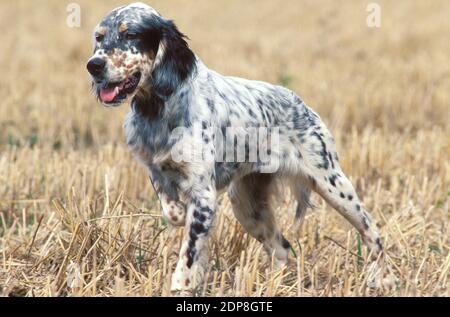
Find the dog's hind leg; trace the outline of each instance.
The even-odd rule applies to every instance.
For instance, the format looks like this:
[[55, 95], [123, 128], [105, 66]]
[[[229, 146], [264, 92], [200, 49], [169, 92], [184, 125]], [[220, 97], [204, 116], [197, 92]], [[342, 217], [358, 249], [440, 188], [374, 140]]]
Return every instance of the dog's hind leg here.
[[235, 216], [247, 232], [263, 244], [265, 249], [270, 256], [274, 255], [275, 265], [278, 269], [287, 263], [289, 251], [291, 247], [289, 243], [278, 229], [270, 202], [270, 198], [271, 194], [274, 176], [270, 174], [261, 174], [255, 173], [243, 177], [232, 182], [228, 192], [232, 205]]

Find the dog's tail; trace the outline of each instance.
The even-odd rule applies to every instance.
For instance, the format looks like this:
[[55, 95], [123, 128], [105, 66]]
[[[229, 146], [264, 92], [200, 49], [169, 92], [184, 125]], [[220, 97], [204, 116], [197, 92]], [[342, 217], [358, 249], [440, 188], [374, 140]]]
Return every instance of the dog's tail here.
[[301, 188], [297, 188], [297, 190], [295, 194], [297, 201], [297, 205], [295, 213], [295, 218], [296, 222], [300, 224], [302, 223], [306, 213], [307, 209], [309, 208], [313, 209], [314, 205], [310, 202], [310, 199], [311, 189], [307, 187], [303, 187]]
[[290, 193], [295, 199], [297, 203], [295, 210], [295, 221], [298, 225], [302, 223], [308, 209], [308, 208], [313, 209], [316, 207], [312, 204], [310, 200], [311, 190], [310, 186], [309, 186], [302, 181], [297, 178], [288, 178], [286, 179], [278, 179], [277, 185], [278, 193], [277, 197], [286, 197], [286, 193], [284, 190], [286, 187], [290, 189]]

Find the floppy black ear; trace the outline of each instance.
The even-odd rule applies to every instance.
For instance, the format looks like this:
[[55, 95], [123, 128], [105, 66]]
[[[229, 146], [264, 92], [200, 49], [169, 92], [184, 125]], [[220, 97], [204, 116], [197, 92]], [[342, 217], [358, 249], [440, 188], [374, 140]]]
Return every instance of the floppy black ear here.
[[152, 46], [158, 43], [155, 53], [156, 53], [155, 67], [152, 72], [151, 85], [155, 94], [163, 100], [167, 100], [178, 88], [181, 84], [191, 73], [195, 68], [195, 55], [190, 49], [185, 39], [185, 35], [180, 32], [172, 21], [156, 16], [152, 16], [145, 22], [147, 25], [147, 39]]

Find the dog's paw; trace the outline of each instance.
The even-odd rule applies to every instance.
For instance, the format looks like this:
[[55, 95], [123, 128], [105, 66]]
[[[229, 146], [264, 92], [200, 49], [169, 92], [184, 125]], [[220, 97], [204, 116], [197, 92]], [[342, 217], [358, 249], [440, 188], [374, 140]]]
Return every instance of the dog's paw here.
[[395, 289], [399, 282], [399, 279], [395, 275], [391, 274], [384, 275], [381, 269], [377, 263], [373, 261], [367, 268], [367, 272], [368, 276], [367, 281], [367, 286], [372, 289], [381, 289], [387, 291], [391, 291]]
[[174, 297], [193, 297], [195, 296], [195, 292], [194, 290], [186, 289], [172, 289], [171, 292], [171, 296]]
[[186, 218], [186, 207], [183, 203], [174, 201], [172, 200], [166, 200], [168, 201], [162, 203], [163, 215], [165, 220], [169, 222], [172, 225], [177, 227], [186, 225], [185, 224]]

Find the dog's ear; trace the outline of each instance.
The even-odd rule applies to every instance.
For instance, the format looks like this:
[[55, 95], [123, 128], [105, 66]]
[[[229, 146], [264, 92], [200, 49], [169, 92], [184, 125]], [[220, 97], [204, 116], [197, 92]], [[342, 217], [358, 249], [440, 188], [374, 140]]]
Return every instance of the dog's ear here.
[[180, 32], [172, 21], [153, 15], [143, 20], [147, 30], [145, 37], [145, 41], [147, 41], [150, 46], [154, 47], [155, 59], [151, 79], [151, 85], [154, 93], [163, 100], [167, 100], [177, 89], [181, 84], [191, 73], [195, 68], [195, 55], [190, 49], [185, 39], [185, 35]]

